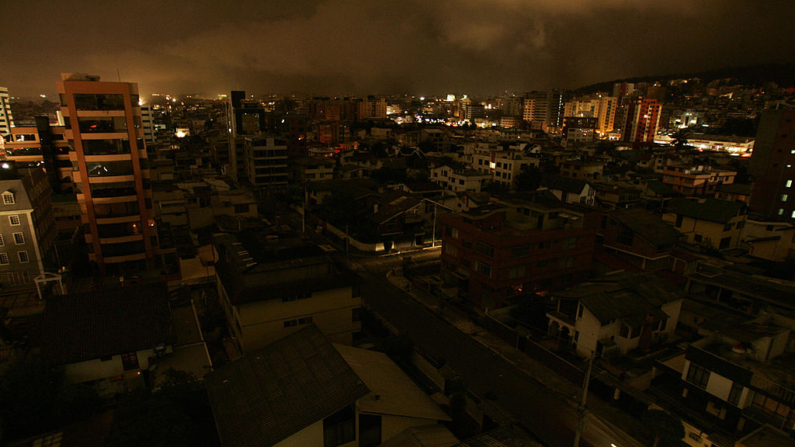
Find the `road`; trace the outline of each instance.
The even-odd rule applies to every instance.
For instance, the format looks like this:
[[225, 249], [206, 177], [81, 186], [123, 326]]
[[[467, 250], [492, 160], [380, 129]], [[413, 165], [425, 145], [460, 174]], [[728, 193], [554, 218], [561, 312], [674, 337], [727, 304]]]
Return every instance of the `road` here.
[[[527, 376], [524, 372], [485, 346], [451, 325], [388, 281], [385, 274], [392, 265], [398, 265], [403, 260], [398, 256], [389, 258], [352, 258], [351, 265], [363, 276], [362, 295], [369, 306], [402, 332], [407, 332], [414, 343], [420, 350], [432, 356], [445, 358], [448, 365], [462, 377], [472, 391], [481, 397], [490, 391], [497, 395], [497, 403], [542, 440], [552, 447], [569, 447], [573, 445], [575, 431], [578, 421], [576, 410], [571, 403]], [[616, 441], [597, 424], [589, 424], [580, 445], [598, 447], [609, 447]]]

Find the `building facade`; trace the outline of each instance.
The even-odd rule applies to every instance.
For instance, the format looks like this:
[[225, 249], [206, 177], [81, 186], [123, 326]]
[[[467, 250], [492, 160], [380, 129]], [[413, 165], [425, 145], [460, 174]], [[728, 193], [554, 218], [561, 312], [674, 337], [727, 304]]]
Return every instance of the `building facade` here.
[[662, 105], [655, 100], [647, 99], [631, 101], [626, 108], [625, 120], [623, 129], [622, 140], [638, 144], [649, 143], [653, 143], [656, 134], [658, 129], [662, 110]]
[[13, 116], [10, 105], [10, 99], [7, 87], [0, 87], [0, 136], [8, 134], [14, 125]]
[[145, 145], [137, 84], [124, 82], [100, 82], [99, 77], [79, 74], [62, 74], [62, 81], [57, 83], [66, 130], [65, 134], [70, 146], [69, 157], [74, 167], [73, 180], [77, 197], [82, 209], [85, 228], [85, 239], [89, 249], [89, 258], [102, 273], [115, 274], [132, 273], [154, 267], [155, 252], [159, 245], [152, 203], [147, 154]]
[[784, 219], [795, 220], [795, 193], [793, 187], [795, 180], [795, 125], [795, 109], [785, 110], [768, 109], [763, 111], [749, 168], [749, 172], [754, 176], [754, 184], [750, 204], [752, 210], [765, 215]]

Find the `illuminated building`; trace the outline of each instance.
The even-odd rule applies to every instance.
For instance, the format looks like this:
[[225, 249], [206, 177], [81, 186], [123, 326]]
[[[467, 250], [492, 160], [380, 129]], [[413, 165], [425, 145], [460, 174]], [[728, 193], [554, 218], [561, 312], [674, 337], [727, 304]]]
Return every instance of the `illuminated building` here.
[[13, 116], [10, 105], [8, 89], [4, 87], [0, 87], [0, 136], [6, 135], [10, 132], [10, 128], [14, 126]]
[[155, 253], [159, 246], [152, 205], [152, 194], [149, 184], [149, 173], [137, 84], [124, 82], [100, 82], [99, 77], [81, 74], [62, 74], [62, 81], [57, 83], [65, 125], [65, 135], [72, 149], [68, 155], [74, 167], [73, 180], [85, 227], [85, 239], [89, 249], [89, 260], [94, 262], [102, 273], [118, 275], [133, 274], [154, 267]]
[[754, 184], [750, 204], [751, 209], [766, 216], [795, 220], [795, 109], [783, 110], [768, 109], [763, 112], [750, 162], [749, 171], [754, 176]]
[[655, 100], [644, 99], [630, 102], [626, 108], [626, 116], [623, 129], [622, 140], [637, 144], [652, 143], [659, 127], [660, 115], [663, 106]]

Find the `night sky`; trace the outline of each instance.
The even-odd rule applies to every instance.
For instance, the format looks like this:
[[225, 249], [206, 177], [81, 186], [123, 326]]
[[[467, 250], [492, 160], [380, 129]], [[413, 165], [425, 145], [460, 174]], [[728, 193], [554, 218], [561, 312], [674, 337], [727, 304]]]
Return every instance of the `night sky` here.
[[138, 82], [142, 93], [199, 93], [211, 96], [242, 88], [253, 94], [301, 92], [322, 94], [403, 93], [422, 95], [453, 93], [484, 94], [554, 88], [572, 88], [622, 77], [699, 71], [704, 69], [769, 62], [795, 62], [795, 36], [791, 24], [795, 11], [794, 0], [436, 0], [400, 0], [270, 1], [266, 0], [192, 1], [137, 0], [132, 2], [4, 0], [2, 4], [3, 25], [0, 31], [4, 61], [0, 70], [0, 86], [7, 86], [13, 96], [52, 95], [61, 72], [83, 72], [101, 75], [103, 80], [121, 80]]

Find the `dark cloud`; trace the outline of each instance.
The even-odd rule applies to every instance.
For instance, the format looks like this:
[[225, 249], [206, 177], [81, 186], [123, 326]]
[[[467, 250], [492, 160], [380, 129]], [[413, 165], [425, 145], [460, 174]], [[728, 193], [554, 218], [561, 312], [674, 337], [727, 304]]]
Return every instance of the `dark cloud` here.
[[389, 93], [429, 94], [455, 92], [475, 94], [577, 86], [626, 76], [694, 71], [731, 65], [795, 61], [795, 44], [788, 21], [795, 15], [795, 3], [790, 0], [755, 2], [743, 0], [678, 0], [656, 1], [626, 0], [456, 0], [387, 2], [367, 0], [303, 1], [210, 1], [166, 2], [150, 0], [126, 3], [100, 1], [5, 1], [4, 26], [0, 32], [5, 56], [0, 73], [0, 84], [9, 87], [15, 96], [52, 92], [61, 72], [90, 72], [111, 80], [118, 78], [138, 82], [143, 93], [161, 92], [218, 94], [237, 88], [256, 93], [299, 91], [326, 94]]

